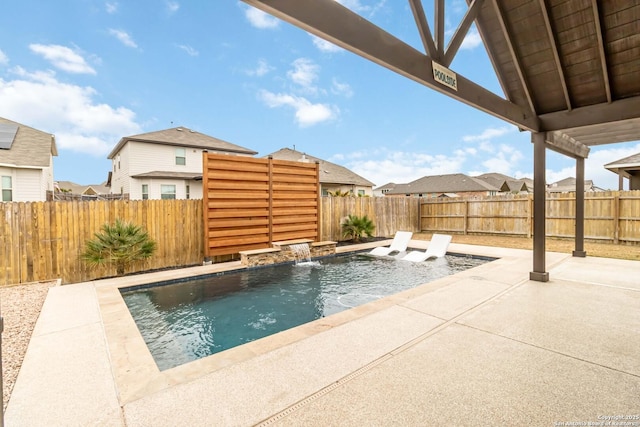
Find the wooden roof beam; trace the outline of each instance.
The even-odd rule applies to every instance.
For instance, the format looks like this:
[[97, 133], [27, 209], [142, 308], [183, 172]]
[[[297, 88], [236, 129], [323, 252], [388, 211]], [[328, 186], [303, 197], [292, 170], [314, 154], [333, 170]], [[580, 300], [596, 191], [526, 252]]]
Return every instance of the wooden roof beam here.
[[[632, 97], [610, 102], [577, 108], [570, 111], [562, 111], [543, 114], [539, 116], [541, 127], [543, 131], [551, 131], [568, 129], [605, 123], [611, 123], [626, 120], [640, 118], [640, 97]], [[640, 127], [637, 132], [640, 136]]]
[[438, 58], [442, 58], [444, 56], [445, 28], [445, 21], [444, 17], [445, 13], [445, 4], [444, 0], [435, 0], [434, 3], [435, 37], [435, 41], [436, 47], [438, 54]]
[[480, 110], [511, 123], [522, 129], [530, 131], [539, 131], [538, 119], [534, 113], [514, 103], [504, 99], [460, 75], [457, 75], [456, 90], [442, 84], [435, 80], [431, 61], [427, 56], [346, 8], [334, 0], [309, 0], [304, 2], [297, 0], [242, 0], [246, 3], [273, 15], [335, 44], [439, 92]]
[[601, 24], [600, 21], [600, 14], [598, 8], [598, 0], [592, 0], [592, 7], [594, 15], [594, 22], [598, 44], [598, 49], [602, 70], [602, 74], [604, 82], [605, 87], [605, 91], [608, 103], [612, 103], [612, 97], [611, 93], [610, 82], [607, 64], [606, 54], [604, 48], [604, 43]]
[[587, 158], [590, 151], [590, 148], [571, 137], [559, 131], [554, 132], [547, 132], [545, 136], [545, 140], [547, 143], [548, 148], [567, 156], [574, 158]]
[[560, 81], [568, 110], [572, 110], [572, 105], [568, 90], [566, 79], [564, 73], [564, 69], [560, 60], [556, 40], [554, 36], [554, 32], [551, 25], [545, 0], [539, 0], [540, 6], [544, 20], [546, 30], [553, 54]]
[[467, 34], [470, 27], [477, 17], [484, 0], [473, 0], [473, 2], [470, 6], [455, 32], [447, 47], [442, 63], [446, 68], [450, 65], [454, 58]]
[[427, 19], [422, 6], [421, 0], [409, 0], [412, 11], [427, 55], [438, 62], [440, 60]]

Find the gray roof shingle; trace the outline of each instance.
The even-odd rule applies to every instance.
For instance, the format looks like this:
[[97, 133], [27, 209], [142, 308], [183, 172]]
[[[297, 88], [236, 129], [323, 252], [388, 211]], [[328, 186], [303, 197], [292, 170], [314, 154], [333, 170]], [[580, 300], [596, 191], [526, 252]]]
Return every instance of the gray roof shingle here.
[[529, 189], [525, 180], [521, 179], [516, 179], [512, 177], [502, 174], [498, 173], [486, 173], [481, 175], [476, 176], [475, 178], [483, 180], [488, 183], [496, 187], [501, 188], [501, 191], [507, 192], [508, 191], [515, 192], [519, 192], [523, 191], [527, 192]]
[[32, 166], [33, 167], [47, 167], [51, 166], [51, 155], [58, 156], [55, 140], [55, 136], [49, 133], [43, 132], [16, 122], [0, 117], [0, 123], [7, 125], [17, 125], [18, 129], [10, 149], [0, 149], [0, 164], [14, 165], [18, 167]]
[[475, 192], [498, 191], [501, 189], [481, 180], [459, 173], [456, 174], [426, 176], [418, 179], [407, 184], [397, 184], [394, 189], [390, 190], [387, 194], [412, 194], [443, 193]]
[[632, 166], [636, 166], [640, 164], [640, 153], [635, 154], [612, 162], [604, 165], [604, 167], [608, 169], [623, 168]]

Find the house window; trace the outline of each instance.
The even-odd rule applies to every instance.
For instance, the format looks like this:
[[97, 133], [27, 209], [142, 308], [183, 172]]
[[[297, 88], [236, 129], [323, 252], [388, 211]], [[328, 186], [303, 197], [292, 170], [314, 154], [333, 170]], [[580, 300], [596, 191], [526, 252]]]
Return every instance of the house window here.
[[143, 184], [142, 187], [142, 199], [144, 200], [148, 200], [149, 196], [148, 191], [148, 186], [147, 184]]
[[364, 196], [365, 194], [365, 190], [360, 189], [359, 191], [358, 189], [358, 196]]
[[325, 196], [329, 196], [329, 194], [328, 190], [323, 188], [322, 190], [322, 194], [320, 195], [327, 197]]
[[161, 185], [161, 199], [166, 200], [172, 199], [170, 200], [176, 199], [176, 186], [174, 185]]
[[117, 157], [118, 170], [120, 170], [121, 167], [120, 156], [119, 154]]
[[175, 151], [175, 159], [176, 165], [186, 165], [186, 149], [182, 148], [177, 148]]
[[11, 202], [12, 200], [12, 180], [11, 176], [2, 176], [2, 201], [5, 202]]
[[190, 199], [190, 185], [188, 184], [186, 184], [185, 193], [186, 191], [186, 199]]

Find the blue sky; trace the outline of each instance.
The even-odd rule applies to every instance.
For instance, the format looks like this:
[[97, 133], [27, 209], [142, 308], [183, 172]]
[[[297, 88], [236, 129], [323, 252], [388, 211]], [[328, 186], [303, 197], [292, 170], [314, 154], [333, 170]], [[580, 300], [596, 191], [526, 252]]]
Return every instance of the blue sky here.
[[[111, 166], [106, 157], [121, 137], [182, 126], [255, 150], [262, 156], [287, 146], [345, 166], [380, 186], [388, 182], [402, 183], [432, 174], [498, 172], [517, 177], [532, 176], [532, 147], [529, 134], [519, 132], [515, 127], [440, 94], [235, 0], [200, 2], [156, 0], [124, 1], [85, 0], [5, 2], [0, 19], [0, 116], [55, 134], [60, 155], [54, 161], [54, 179], [93, 185], [104, 181]], [[377, 0], [338, 0], [346, 6], [418, 49], [423, 51], [408, 2]], [[502, 96], [500, 88], [476, 30], [472, 29], [450, 68]], [[617, 176], [603, 168], [603, 164], [640, 152], [640, 142], [593, 147], [586, 165], [586, 177], [600, 187], [617, 189]], [[574, 161], [548, 151], [547, 182], [553, 182], [574, 175]], [[447, 33], [451, 36], [464, 12], [465, 0], [446, 1]], [[433, 2], [423, 1], [428, 17]]]

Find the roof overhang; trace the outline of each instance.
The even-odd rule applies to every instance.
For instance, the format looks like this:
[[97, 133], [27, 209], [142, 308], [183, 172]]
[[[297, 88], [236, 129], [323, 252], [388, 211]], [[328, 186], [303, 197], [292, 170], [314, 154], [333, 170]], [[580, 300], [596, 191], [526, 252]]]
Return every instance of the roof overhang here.
[[133, 175], [130, 177], [138, 179], [146, 178], [153, 179], [169, 179], [192, 180], [197, 180], [202, 179], [202, 173], [175, 172], [169, 171], [152, 171], [149, 172]]

